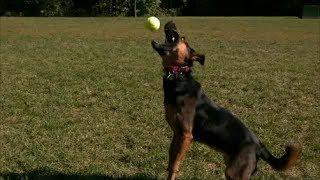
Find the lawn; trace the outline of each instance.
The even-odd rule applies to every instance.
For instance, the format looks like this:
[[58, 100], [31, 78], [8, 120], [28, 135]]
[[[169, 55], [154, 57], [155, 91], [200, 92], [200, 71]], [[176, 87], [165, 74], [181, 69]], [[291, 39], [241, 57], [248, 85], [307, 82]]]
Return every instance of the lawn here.
[[[1, 17], [1, 71], [0, 174], [35, 172], [92, 175], [105, 175], [111, 177], [128, 177], [165, 178], [168, 158], [168, 149], [172, 133], [164, 118], [162, 102], [162, 74], [160, 57], [151, 49], [150, 40], [164, 41], [163, 30], [153, 33], [144, 28], [144, 18], [12, 18]], [[199, 52], [206, 54], [206, 63], [204, 69], [198, 65], [194, 68], [196, 77], [209, 97], [216, 102], [232, 111], [250, 127], [275, 155], [283, 153], [284, 145], [292, 139], [303, 144], [303, 155], [297, 166], [285, 172], [275, 172], [265, 162], [260, 161], [258, 165], [259, 170], [254, 179], [273, 178], [279, 179], [303, 178], [316, 179], [320, 178], [320, 92], [319, 88], [320, 70], [320, 21], [316, 19], [300, 19], [293, 17], [211, 17], [179, 17], [175, 18], [159, 18], [163, 24], [168, 20], [174, 19], [182, 34], [186, 35], [190, 45]], [[224, 166], [221, 154], [201, 144], [194, 143], [183, 164], [180, 175], [181, 179], [215, 179], [223, 177]]]

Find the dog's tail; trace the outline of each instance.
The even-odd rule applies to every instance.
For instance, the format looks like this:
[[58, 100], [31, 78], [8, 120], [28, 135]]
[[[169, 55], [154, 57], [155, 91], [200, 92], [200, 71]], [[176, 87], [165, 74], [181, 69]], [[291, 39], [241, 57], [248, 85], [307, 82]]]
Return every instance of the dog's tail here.
[[288, 169], [289, 168], [295, 164], [300, 157], [301, 155], [302, 149], [300, 145], [292, 143], [289, 143], [286, 147], [285, 151], [287, 152], [279, 158], [276, 157], [272, 155], [266, 147], [262, 144], [261, 145], [260, 153], [260, 157], [271, 165], [274, 169], [279, 171]]

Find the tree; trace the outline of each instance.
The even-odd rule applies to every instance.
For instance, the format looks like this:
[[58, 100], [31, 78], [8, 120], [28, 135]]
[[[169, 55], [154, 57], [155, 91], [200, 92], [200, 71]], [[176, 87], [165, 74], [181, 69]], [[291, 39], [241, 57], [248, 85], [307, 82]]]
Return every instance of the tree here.
[[72, 16], [73, 14], [73, 1], [71, 0], [48, 0], [45, 5], [45, 8], [40, 11], [41, 15], [46, 16]]
[[125, 16], [129, 14], [130, 8], [132, 6], [130, 2], [132, 1], [130, 0], [98, 0], [92, 7], [93, 13], [94, 15], [99, 16]]
[[139, 11], [138, 10], [138, 15], [142, 16], [149, 15], [158, 15], [162, 13], [160, 6], [160, 0], [137, 0], [137, 8]]

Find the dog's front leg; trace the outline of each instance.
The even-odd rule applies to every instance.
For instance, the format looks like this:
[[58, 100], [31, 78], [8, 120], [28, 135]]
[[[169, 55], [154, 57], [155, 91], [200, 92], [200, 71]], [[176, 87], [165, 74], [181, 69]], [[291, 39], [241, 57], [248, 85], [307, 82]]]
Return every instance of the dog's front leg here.
[[184, 106], [182, 106], [180, 114], [178, 113], [177, 112], [176, 121], [176, 125], [174, 129], [174, 134], [173, 139], [170, 146], [169, 153], [169, 174], [168, 179], [172, 179], [171, 180], [175, 179], [181, 163], [184, 158], [186, 153], [190, 147], [193, 137], [192, 133], [195, 110], [195, 106], [196, 100], [195, 98], [186, 98], [184, 101]]
[[175, 179], [181, 163], [184, 158], [186, 153], [189, 148], [193, 138], [192, 133], [188, 132], [182, 132], [184, 133], [176, 132], [175, 132], [170, 146], [169, 153], [169, 174], [168, 179], [173, 180]]

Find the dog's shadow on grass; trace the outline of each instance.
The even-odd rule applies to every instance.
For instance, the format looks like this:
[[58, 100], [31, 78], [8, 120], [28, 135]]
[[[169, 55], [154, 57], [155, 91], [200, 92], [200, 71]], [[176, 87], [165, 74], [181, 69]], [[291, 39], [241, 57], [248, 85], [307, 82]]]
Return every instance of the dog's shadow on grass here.
[[35, 172], [37, 171], [28, 173], [20, 174], [15, 173], [5, 174], [0, 174], [0, 180], [115, 180], [113, 179], [120, 180], [154, 180], [158, 179], [157, 177], [148, 175], [143, 173], [138, 174], [130, 176], [123, 176], [103, 175], [83, 175], [73, 174], [69, 175], [60, 173], [55, 173], [49, 172], [51, 173]]

